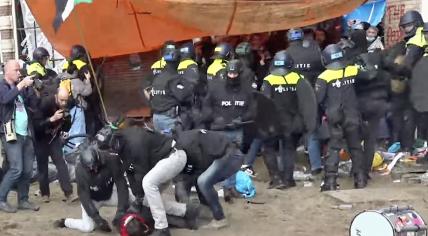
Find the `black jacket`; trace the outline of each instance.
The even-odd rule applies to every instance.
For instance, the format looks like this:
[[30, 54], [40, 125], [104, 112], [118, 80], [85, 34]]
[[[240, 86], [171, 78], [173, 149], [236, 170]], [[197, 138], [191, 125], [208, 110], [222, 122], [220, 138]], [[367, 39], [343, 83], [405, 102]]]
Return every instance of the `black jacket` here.
[[150, 103], [153, 113], [162, 113], [167, 111], [174, 107], [179, 105], [179, 101], [174, 95], [172, 89], [173, 84], [171, 82], [178, 79], [179, 76], [176, 70], [169, 65], [167, 65], [161, 73], [155, 77], [151, 85], [152, 86]]
[[[54, 115], [59, 108], [56, 102], [55, 95], [50, 95], [39, 100], [39, 105], [34, 114], [34, 121], [35, 137], [39, 140], [49, 140], [56, 136], [58, 137], [60, 131], [68, 132], [71, 127], [72, 119], [71, 121], [72, 114], [65, 114], [64, 118], [55, 122], [50, 122], [49, 118]], [[71, 105], [71, 103], [68, 107], [68, 112]]]
[[28, 117], [28, 128], [31, 134], [32, 130], [32, 117], [34, 109], [38, 106], [38, 100], [34, 92], [33, 88], [28, 88], [18, 91], [16, 86], [11, 87], [3, 78], [0, 81], [0, 133], [4, 133], [3, 124], [11, 120], [15, 109], [15, 102], [19, 94], [23, 97], [24, 101], [24, 105], [26, 109]]
[[94, 173], [90, 172], [79, 163], [76, 165], [76, 172], [77, 192], [81, 203], [88, 215], [92, 218], [99, 216], [99, 212], [92, 201], [104, 201], [110, 199], [112, 196], [113, 184], [116, 184], [118, 199], [117, 214], [126, 212], [129, 204], [129, 196], [128, 187], [124, 175], [124, 171], [120, 162], [120, 159], [115, 156], [111, 157], [108, 153], [100, 152], [104, 163], [100, 167], [98, 173]]
[[119, 141], [120, 145], [118, 152], [123, 162], [124, 167], [127, 172], [128, 178], [133, 194], [141, 199], [144, 195], [142, 187], [142, 180], [147, 173], [161, 160], [168, 157], [168, 155], [172, 150], [172, 143], [173, 139], [157, 132], [138, 127], [131, 127], [123, 130], [119, 131], [116, 137]]
[[252, 90], [248, 83], [243, 79], [241, 77], [239, 85], [232, 86], [227, 80], [214, 80], [209, 82], [207, 96], [204, 98], [202, 111], [203, 121], [211, 124], [211, 129], [219, 130], [223, 130], [225, 126], [231, 124], [233, 120], [239, 118], [243, 121], [248, 121], [253, 118], [255, 111], [255, 104], [253, 101], [253, 97]]
[[191, 165], [194, 171], [201, 173], [207, 169], [211, 165], [213, 161], [220, 158], [225, 154], [230, 142], [226, 135], [222, 132], [210, 131], [197, 129], [195, 130], [184, 131], [179, 134], [177, 139], [177, 143], [176, 147], [185, 151], [187, 156], [187, 165]]
[[304, 40], [302, 41], [298, 41], [290, 43], [290, 45], [287, 49], [287, 51], [293, 59], [294, 63], [294, 71], [295, 71], [303, 75], [305, 79], [306, 79], [310, 82], [312, 86], [314, 86], [318, 75], [323, 71], [323, 67], [321, 61], [321, 51], [318, 45], [315, 41]]

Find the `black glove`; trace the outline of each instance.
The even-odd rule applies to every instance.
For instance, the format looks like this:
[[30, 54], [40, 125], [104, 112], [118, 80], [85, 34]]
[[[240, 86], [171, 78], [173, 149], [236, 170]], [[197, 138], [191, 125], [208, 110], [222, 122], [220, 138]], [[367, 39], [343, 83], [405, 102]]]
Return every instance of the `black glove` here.
[[94, 218], [95, 225], [95, 229], [98, 230], [105, 232], [110, 232], [112, 231], [107, 221], [101, 217], [99, 216], [98, 216]]
[[55, 221], [54, 220], [54, 224], [53, 224], [55, 228], [63, 228], [67, 227], [65, 225], [65, 219], [63, 218]]
[[130, 208], [129, 209], [130, 212], [136, 213], [140, 213], [142, 211], [143, 207], [143, 198], [139, 198], [137, 197], [131, 204]]

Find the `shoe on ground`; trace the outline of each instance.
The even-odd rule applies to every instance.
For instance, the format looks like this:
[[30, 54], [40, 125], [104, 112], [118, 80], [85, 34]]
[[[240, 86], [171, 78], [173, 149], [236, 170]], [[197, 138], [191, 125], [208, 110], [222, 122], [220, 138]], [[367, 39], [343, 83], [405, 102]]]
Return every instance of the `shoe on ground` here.
[[253, 178], [257, 176], [257, 175], [253, 168], [251, 167], [253, 166], [247, 165], [242, 165], [241, 167], [241, 171], [242, 171], [251, 177], [253, 177]]
[[213, 219], [211, 222], [206, 225], [200, 227], [200, 229], [218, 229], [216, 230], [227, 227], [229, 224], [227, 220], [227, 219], [223, 218], [225, 219], [217, 220]]
[[50, 201], [50, 197], [48, 196], [42, 196], [42, 201], [45, 203], [49, 203]]
[[17, 211], [17, 209], [13, 207], [8, 203], [6, 202], [0, 201], [0, 211], [2, 211], [8, 213], [16, 213]]
[[35, 205], [35, 204], [28, 201], [23, 201], [18, 204], [18, 209], [23, 210], [28, 210], [37, 211], [41, 208], [39, 206]]
[[312, 176], [316, 176], [322, 173], [323, 169], [322, 168], [319, 168], [312, 170], [311, 173]]
[[75, 202], [79, 199], [77, 195], [73, 194], [69, 194], [71, 195], [66, 196], [66, 198], [62, 200], [65, 202], [69, 204]]
[[53, 226], [56, 228], [63, 228], [67, 227], [65, 225], [65, 219], [64, 218], [54, 221]]
[[171, 236], [171, 234], [169, 230], [169, 228], [164, 228], [166, 229], [155, 229], [152, 234], [149, 235], [151, 236]]
[[288, 181], [283, 181], [284, 185], [283, 189], [288, 189], [294, 187], [296, 187], [296, 183], [295, 180], [286, 180]]

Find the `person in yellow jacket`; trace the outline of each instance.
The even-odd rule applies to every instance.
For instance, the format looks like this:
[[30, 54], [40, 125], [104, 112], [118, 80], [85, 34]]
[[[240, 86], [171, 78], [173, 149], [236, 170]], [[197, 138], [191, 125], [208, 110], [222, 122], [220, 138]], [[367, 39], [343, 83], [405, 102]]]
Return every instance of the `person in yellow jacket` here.
[[34, 86], [37, 90], [41, 90], [43, 85], [41, 81], [46, 80], [47, 78], [48, 73], [45, 67], [48, 61], [50, 56], [49, 52], [45, 48], [41, 47], [39, 47], [34, 50], [33, 55], [33, 59], [30, 63], [26, 68], [26, 71], [27, 75], [34, 75], [33, 79], [35, 80]]
[[226, 43], [220, 43], [214, 50], [214, 57], [213, 55], [214, 60], [212, 64], [208, 67], [207, 74], [207, 79], [210, 80], [217, 78], [220, 79], [225, 79], [226, 77], [226, 69], [227, 61], [232, 58], [232, 46]]

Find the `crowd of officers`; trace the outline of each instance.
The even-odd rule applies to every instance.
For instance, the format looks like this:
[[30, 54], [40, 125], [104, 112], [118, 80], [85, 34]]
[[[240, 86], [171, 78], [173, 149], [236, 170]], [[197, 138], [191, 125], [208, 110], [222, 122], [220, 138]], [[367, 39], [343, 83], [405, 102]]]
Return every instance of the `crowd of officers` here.
[[[424, 66], [418, 66], [418, 62], [422, 63], [427, 44], [425, 37], [428, 27], [418, 11], [409, 11], [401, 17], [400, 26], [405, 38], [389, 49], [369, 47], [375, 38], [368, 36], [364, 29], [354, 29], [338, 43], [329, 45], [321, 51], [317, 43], [305, 37], [301, 29], [290, 29], [287, 34], [289, 45], [287, 49], [277, 52], [270, 63], [269, 74], [261, 78], [255, 77], [254, 55], [248, 42], [241, 42], [234, 50], [228, 43], [220, 43], [215, 47], [212, 63], [207, 67], [196, 62], [194, 48], [190, 42], [177, 47], [173, 42], [167, 42], [162, 51], [163, 58], [153, 64], [152, 83], [143, 90], [152, 107], [154, 127], [157, 131], [167, 134], [174, 131], [200, 128], [222, 132], [246, 154], [252, 146], [264, 147], [264, 160], [271, 177], [270, 188], [288, 188], [296, 185], [293, 176], [296, 149], [302, 138], [315, 135], [322, 119], [327, 123], [329, 132], [328, 153], [324, 163], [324, 180], [321, 191], [336, 190], [340, 149], [346, 148], [352, 157], [355, 188], [365, 188], [369, 180], [380, 121], [390, 111], [392, 127], [391, 142], [400, 142], [403, 151], [410, 152], [414, 141], [416, 126], [420, 137], [426, 139], [426, 126], [425, 122], [427, 102], [425, 98]], [[251, 170], [253, 158], [246, 159], [241, 168]], [[274, 104], [274, 110], [269, 109], [269, 102], [264, 104], [260, 92]], [[233, 183], [225, 180], [226, 194]], [[278, 150], [282, 160], [276, 159]], [[263, 113], [270, 113], [268, 118]]]

